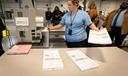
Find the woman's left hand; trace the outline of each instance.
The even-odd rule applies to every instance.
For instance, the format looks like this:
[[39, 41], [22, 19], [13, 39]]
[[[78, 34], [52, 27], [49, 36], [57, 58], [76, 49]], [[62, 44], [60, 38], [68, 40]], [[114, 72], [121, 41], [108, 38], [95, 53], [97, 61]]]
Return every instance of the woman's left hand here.
[[99, 30], [100, 29], [96, 27], [94, 30], [98, 32]]

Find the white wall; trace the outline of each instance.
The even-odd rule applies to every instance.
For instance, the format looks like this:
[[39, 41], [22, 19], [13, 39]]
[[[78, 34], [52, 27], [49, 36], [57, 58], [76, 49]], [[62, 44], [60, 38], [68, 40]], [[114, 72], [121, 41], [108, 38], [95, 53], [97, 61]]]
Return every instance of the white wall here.
[[100, 10], [102, 10], [103, 11], [105, 16], [109, 14], [107, 13], [110, 13], [112, 10], [117, 9], [120, 7], [121, 1], [105, 1], [101, 2], [101, 4]]

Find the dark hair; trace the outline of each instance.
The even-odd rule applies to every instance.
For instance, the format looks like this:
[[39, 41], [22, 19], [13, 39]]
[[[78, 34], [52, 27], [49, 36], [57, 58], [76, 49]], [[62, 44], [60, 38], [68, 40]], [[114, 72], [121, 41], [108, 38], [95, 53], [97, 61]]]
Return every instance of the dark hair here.
[[82, 10], [82, 7], [80, 6], [77, 8], [80, 10]]
[[55, 6], [54, 11], [59, 11], [60, 10], [58, 6]]
[[68, 0], [66, 1], [70, 1], [74, 4], [73, 5], [79, 6], [79, 0]]
[[120, 9], [124, 9], [128, 8], [128, 1], [123, 2], [120, 6]]

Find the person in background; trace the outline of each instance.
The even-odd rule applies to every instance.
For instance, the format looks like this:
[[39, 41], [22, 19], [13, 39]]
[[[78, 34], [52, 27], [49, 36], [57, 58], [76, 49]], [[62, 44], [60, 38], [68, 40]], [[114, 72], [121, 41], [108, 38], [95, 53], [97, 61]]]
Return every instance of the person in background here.
[[[99, 17], [97, 11], [96, 5], [94, 1], [90, 1], [88, 7], [89, 8], [88, 13], [90, 17], [92, 22], [97, 26], [98, 26], [99, 21]], [[90, 47], [94, 47], [101, 46], [101, 45], [94, 44], [88, 43], [89, 48]], [[86, 28], [87, 34], [87, 40], [89, 37], [89, 32], [90, 28], [88, 27]]]
[[3, 22], [1, 16], [0, 18], [0, 57], [3, 53], [4, 54], [5, 51], [3, 49], [2, 44], [3, 34], [2, 36], [2, 31], [6, 29], [6, 28]]
[[66, 12], [67, 13], [65, 9], [62, 13], [63, 13], [63, 16]]
[[50, 30], [62, 28], [64, 25], [65, 29], [65, 33], [64, 31], [65, 36], [65, 40], [68, 48], [81, 47], [86, 47], [87, 45], [87, 34], [85, 29], [88, 27], [89, 27], [94, 30], [98, 31], [99, 30], [91, 20], [87, 12], [80, 10], [78, 10], [79, 2], [79, 0], [67, 0], [68, 8], [69, 8], [69, 12], [64, 15], [61, 20], [59, 24], [55, 26], [50, 25], [48, 28]]
[[54, 26], [60, 23], [61, 18], [63, 15], [63, 14], [60, 10], [58, 6], [55, 6], [54, 11], [52, 13], [52, 21], [51, 22], [53, 25]]
[[104, 21], [105, 20], [105, 16], [104, 16], [102, 11], [99, 11], [99, 18]]
[[45, 15], [47, 22], [47, 24], [50, 24], [51, 20], [50, 22], [52, 16], [52, 12], [51, 12], [50, 8], [47, 8], [47, 12], [46, 10]]
[[82, 6], [79, 5], [78, 9], [81, 10], [82, 10]]
[[105, 17], [102, 12], [103, 11], [99, 11], [99, 22], [97, 26], [97, 27], [102, 28], [104, 28], [102, 26], [104, 22], [105, 18]]
[[107, 18], [106, 19], [103, 24], [103, 27], [106, 27], [112, 40], [114, 45], [120, 48], [123, 41], [126, 36], [127, 36], [128, 32], [128, 1], [126, 2], [124, 2], [121, 4], [119, 9], [114, 10], [108, 14]]
[[88, 13], [90, 17], [92, 22], [96, 25], [98, 24], [99, 17], [98, 14], [97, 10], [96, 5], [95, 3], [91, 1], [90, 3], [89, 1], [88, 9], [89, 7]]

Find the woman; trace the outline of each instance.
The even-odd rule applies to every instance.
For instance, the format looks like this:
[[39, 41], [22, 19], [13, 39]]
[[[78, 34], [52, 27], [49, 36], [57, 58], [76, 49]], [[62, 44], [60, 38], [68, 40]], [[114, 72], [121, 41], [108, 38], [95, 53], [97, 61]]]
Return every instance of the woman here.
[[[96, 6], [95, 1], [89, 1], [88, 8], [89, 8], [88, 13], [90, 17], [92, 22], [98, 27], [100, 26], [98, 26], [99, 20], [99, 19]], [[88, 43], [88, 46], [93, 47], [97, 47], [102, 46], [97, 44]], [[88, 27], [86, 28], [87, 34], [87, 40], [89, 36], [89, 32], [90, 28]]]
[[90, 2], [88, 7], [89, 9], [88, 13], [90, 17], [92, 22], [96, 24], [94, 25], [97, 25], [99, 20], [99, 19], [96, 6], [94, 2]]
[[66, 43], [69, 48], [76, 47], [86, 47], [87, 45], [87, 35], [85, 30], [88, 25], [90, 28], [95, 30], [98, 31], [98, 29], [92, 22], [89, 16], [85, 11], [79, 10], [78, 9], [79, 4], [79, 0], [67, 0], [69, 11], [69, 12], [64, 15], [61, 20], [59, 24], [55, 26], [50, 26], [48, 27], [50, 31], [51, 30], [60, 28], [64, 26], [65, 28], [65, 33]]
[[6, 28], [2, 21], [1, 17], [0, 20], [0, 56], [5, 53], [4, 52], [2, 45], [2, 38], [3, 38], [2, 34], [2, 30], [4, 30]]

